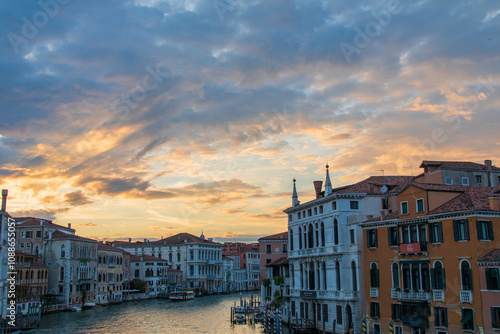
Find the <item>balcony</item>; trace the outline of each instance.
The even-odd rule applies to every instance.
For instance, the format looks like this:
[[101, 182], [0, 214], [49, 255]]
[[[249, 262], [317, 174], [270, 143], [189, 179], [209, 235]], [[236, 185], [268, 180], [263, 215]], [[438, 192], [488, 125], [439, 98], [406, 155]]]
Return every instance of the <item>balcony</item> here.
[[407, 300], [418, 301], [424, 301], [431, 302], [432, 299], [431, 292], [421, 291], [423, 290], [417, 291], [395, 291], [395, 288], [391, 293], [391, 297], [394, 298]]
[[391, 298], [394, 299], [398, 299], [400, 295], [400, 291], [398, 287], [398, 289], [393, 288], [392, 290], [391, 288]]
[[378, 298], [379, 296], [379, 289], [377, 288], [372, 288], [374, 287], [370, 288], [370, 297], [373, 298]]
[[444, 290], [433, 290], [433, 300], [436, 301], [445, 301], [445, 299]]
[[473, 301], [472, 291], [470, 290], [460, 290], [460, 301], [463, 303], [472, 303]]
[[115, 268], [116, 267], [116, 263], [108, 263], [108, 267], [111, 268]]

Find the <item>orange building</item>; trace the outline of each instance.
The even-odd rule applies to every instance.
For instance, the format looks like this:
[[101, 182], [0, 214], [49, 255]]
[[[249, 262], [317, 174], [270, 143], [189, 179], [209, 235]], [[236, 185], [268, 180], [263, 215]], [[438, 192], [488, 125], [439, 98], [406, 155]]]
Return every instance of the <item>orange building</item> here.
[[[500, 196], [490, 187], [474, 187], [419, 183], [412, 183], [398, 195], [398, 210], [386, 215], [382, 212], [381, 217], [363, 222], [364, 248], [365, 296], [366, 320], [370, 333], [390, 333], [390, 319], [395, 333], [461, 333], [465, 332], [492, 333], [492, 305], [483, 304], [483, 290], [486, 286], [485, 275], [480, 275], [479, 259], [498, 247], [500, 238]], [[500, 303], [497, 295], [496, 306]]]

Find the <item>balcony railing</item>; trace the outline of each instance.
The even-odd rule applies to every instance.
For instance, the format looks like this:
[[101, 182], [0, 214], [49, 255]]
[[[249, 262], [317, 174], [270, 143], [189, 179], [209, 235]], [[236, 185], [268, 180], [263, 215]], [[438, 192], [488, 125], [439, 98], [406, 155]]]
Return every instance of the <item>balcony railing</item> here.
[[380, 289], [376, 288], [371, 287], [370, 290], [370, 297], [373, 298], [378, 298], [379, 296], [379, 290]]
[[472, 291], [470, 290], [460, 290], [460, 301], [463, 303], [472, 303], [473, 301]]
[[444, 290], [433, 290], [433, 300], [436, 301], [445, 301], [445, 299]]
[[430, 302], [432, 297], [431, 292], [421, 291], [396, 291], [394, 288], [391, 292], [391, 297], [394, 298], [407, 300], [411, 300], [426, 301]]
[[114, 263], [108, 263], [108, 267], [111, 268], [115, 268], [116, 267], [116, 263], [112, 262]]
[[[357, 291], [346, 291], [316, 290], [316, 298], [323, 299], [347, 300], [353, 301], [358, 299], [359, 297], [359, 292]], [[294, 290], [290, 289], [290, 296], [295, 297], [300, 297], [301, 295], [301, 291], [303, 290]]]

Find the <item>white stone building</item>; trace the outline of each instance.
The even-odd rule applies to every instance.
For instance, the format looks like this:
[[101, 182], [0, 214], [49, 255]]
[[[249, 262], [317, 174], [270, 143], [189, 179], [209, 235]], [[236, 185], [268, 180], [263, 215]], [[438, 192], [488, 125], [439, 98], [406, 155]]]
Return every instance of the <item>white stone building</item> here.
[[130, 275], [131, 281], [135, 279], [140, 279], [146, 283], [146, 289], [145, 293], [147, 297], [152, 298], [168, 293], [169, 284], [168, 269], [168, 262], [169, 261], [145, 254], [137, 256], [133, 254], [130, 259], [131, 263], [130, 268]]
[[115, 241], [114, 240], [113, 245], [123, 249], [137, 256], [144, 255], [149, 255], [164, 259], [168, 261], [169, 267], [183, 271], [183, 283], [184, 287], [202, 288], [208, 293], [214, 293], [222, 291], [223, 270], [222, 265], [222, 244], [208, 240], [202, 235], [198, 237], [188, 233], [180, 233], [173, 236], [156, 241], [134, 242], [136, 243]]
[[379, 215], [382, 210], [389, 210], [392, 203], [396, 201], [395, 195], [412, 181], [412, 177], [398, 176], [372, 177], [355, 184], [334, 189], [332, 187], [327, 165], [325, 188], [322, 192], [322, 181], [314, 181], [316, 198], [303, 204], [298, 201], [295, 180], [293, 185], [292, 206], [284, 211], [288, 216], [288, 239], [290, 279], [290, 308], [292, 323], [298, 327], [307, 327], [330, 332], [343, 333], [352, 328], [357, 332], [361, 332], [361, 320], [365, 312], [363, 308], [363, 291], [362, 252], [362, 231], [359, 224], [371, 216]]
[[120, 303], [123, 299], [123, 288], [125, 279], [127, 278], [125, 274], [124, 251], [101, 242], [98, 242], [98, 249], [97, 270], [98, 268], [97, 280], [96, 303], [99, 304]]

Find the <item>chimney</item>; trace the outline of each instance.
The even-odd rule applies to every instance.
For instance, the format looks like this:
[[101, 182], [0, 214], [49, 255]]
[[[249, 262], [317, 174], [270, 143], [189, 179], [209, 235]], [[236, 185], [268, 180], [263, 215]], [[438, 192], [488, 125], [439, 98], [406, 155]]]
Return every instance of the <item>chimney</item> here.
[[385, 210], [381, 210], [380, 213], [380, 219], [381, 221], [384, 220], [385, 216]]
[[488, 170], [491, 170], [492, 168], [492, 160], [484, 160], [484, 163]]
[[496, 211], [500, 211], [500, 197], [489, 197], [489, 200], [490, 210]]
[[313, 181], [314, 186], [316, 195], [316, 199], [320, 198], [321, 194], [321, 191], [323, 182], [321, 181]]
[[128, 241], [129, 245], [131, 244], [131, 240], [132, 240], [130, 237]]
[[71, 229], [71, 223], [68, 223], [68, 229]]
[[2, 202], [1, 211], [5, 212], [6, 210], [6, 205], [8, 193], [8, 190], [7, 189], [3, 189], [2, 192]]

